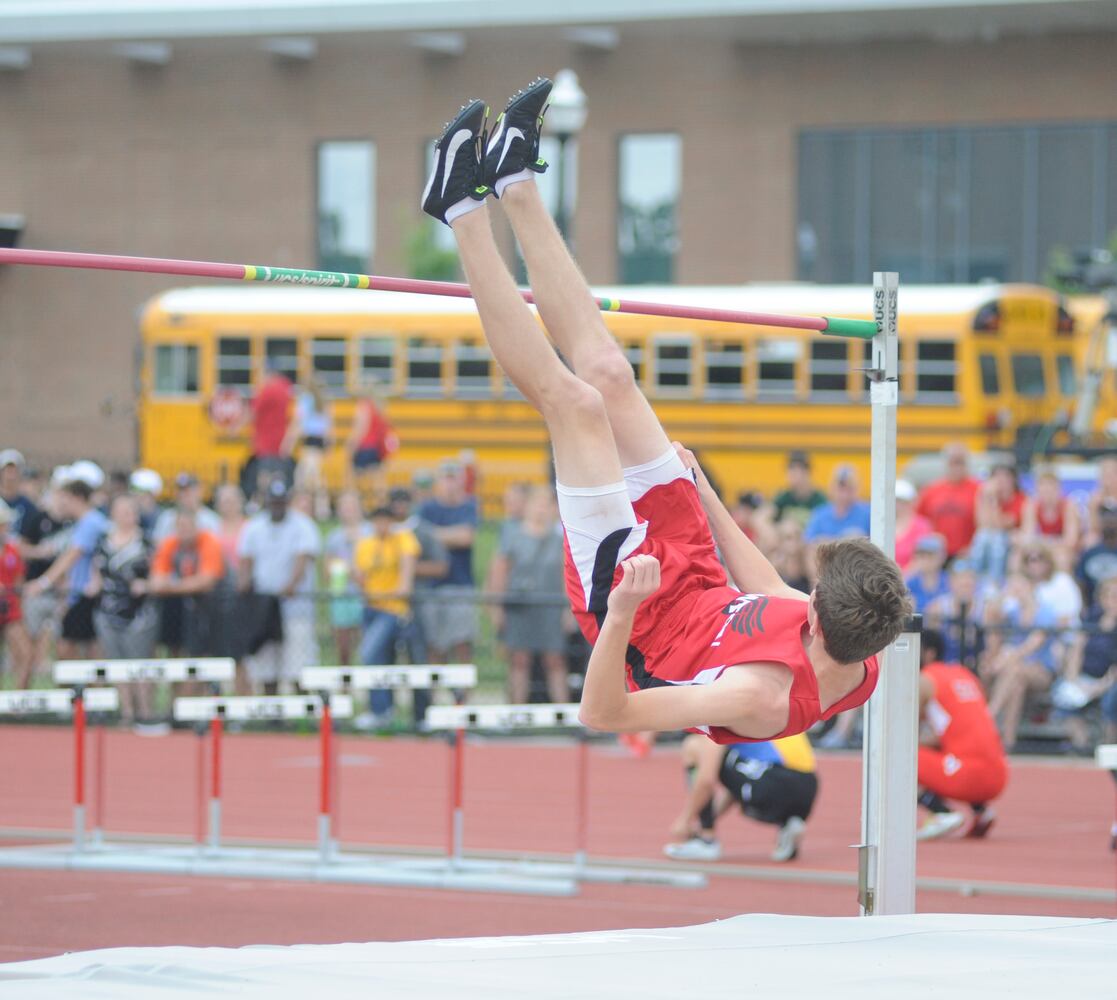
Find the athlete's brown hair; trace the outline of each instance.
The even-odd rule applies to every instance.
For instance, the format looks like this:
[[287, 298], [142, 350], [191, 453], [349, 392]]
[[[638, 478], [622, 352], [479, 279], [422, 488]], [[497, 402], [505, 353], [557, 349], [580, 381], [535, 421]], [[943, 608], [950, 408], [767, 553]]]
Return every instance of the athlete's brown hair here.
[[818, 581], [814, 590], [815, 606], [826, 652], [840, 663], [860, 662], [883, 650], [899, 635], [911, 610], [911, 602], [903, 579], [896, 564], [865, 537], [820, 544], [817, 550]]

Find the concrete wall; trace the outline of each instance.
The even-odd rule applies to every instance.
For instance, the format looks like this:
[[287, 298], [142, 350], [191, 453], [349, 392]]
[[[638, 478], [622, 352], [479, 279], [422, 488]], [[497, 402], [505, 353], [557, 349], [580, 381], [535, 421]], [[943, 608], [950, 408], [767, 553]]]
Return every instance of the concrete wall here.
[[[244, 40], [178, 42], [166, 67], [137, 67], [94, 46], [38, 47], [28, 71], [0, 73], [0, 211], [27, 215], [24, 246], [307, 266], [315, 265], [314, 143], [330, 138], [370, 138], [377, 143], [377, 272], [404, 273], [403, 240], [418, 222], [422, 146], [466, 97], [483, 96], [495, 105], [538, 72], [575, 68], [591, 105], [581, 144], [575, 240], [586, 274], [594, 283], [615, 281], [616, 140], [625, 131], [678, 131], [684, 140], [678, 280], [687, 284], [795, 277], [796, 137], [803, 127], [872, 124], [898, 125], [1117, 119], [1117, 35], [1009, 39], [994, 43], [885, 42], [868, 44], [748, 46], [705, 26], [625, 27], [615, 52], [580, 50], [545, 28], [472, 33], [461, 58], [426, 55], [392, 35], [322, 38], [317, 59], [305, 64], [278, 61]], [[82, 455], [125, 464], [135, 455], [134, 412], [138, 308], [151, 293], [188, 282], [148, 276], [10, 268], [0, 270], [0, 446], [17, 446], [41, 463]]]

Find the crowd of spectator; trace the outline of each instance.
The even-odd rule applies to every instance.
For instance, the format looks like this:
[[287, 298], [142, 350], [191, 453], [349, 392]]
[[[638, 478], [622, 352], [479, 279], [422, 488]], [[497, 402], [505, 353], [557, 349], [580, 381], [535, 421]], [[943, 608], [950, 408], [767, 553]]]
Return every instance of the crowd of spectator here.
[[[945, 636], [946, 659], [970, 666], [984, 682], [1006, 746], [1018, 746], [1024, 720], [1044, 721], [1043, 734], [1065, 732], [1067, 748], [1088, 753], [1096, 736], [1111, 742], [1117, 735], [1117, 488], [1117, 455], [1101, 458], [1096, 486], [1085, 496], [1068, 496], [1053, 469], [1037, 469], [1026, 490], [1013, 464], [996, 464], [983, 480], [974, 475], [966, 447], [952, 443], [941, 453], [942, 474], [919, 488], [905, 479], [896, 482], [896, 558], [906, 578], [915, 611]], [[769, 503], [752, 492], [741, 495], [732, 509], [740, 527], [768, 554], [788, 583], [808, 591], [814, 582], [813, 547], [819, 541], [869, 533], [869, 504], [863, 503], [855, 469], [844, 464], [834, 468], [826, 494], [812, 484], [808, 456], [797, 451], [789, 457], [787, 487]], [[851, 744], [858, 717], [850, 712], [822, 740], [832, 746]]]
[[[23, 688], [47, 674], [50, 658], [225, 655], [236, 659], [238, 693], [282, 693], [295, 689], [299, 668], [315, 663], [366, 664], [471, 662], [482, 631], [506, 666], [506, 695], [511, 701], [571, 699], [570, 670], [578, 635], [563, 600], [563, 541], [552, 488], [511, 483], [493, 541], [477, 554], [479, 507], [476, 471], [456, 459], [414, 474], [410, 488], [377, 486], [372, 505], [354, 488], [329, 498], [316, 465], [289, 479], [264, 463], [257, 468], [256, 493], [247, 499], [239, 484], [223, 484], [209, 497], [191, 473], [177, 475], [165, 505], [162, 479], [149, 469], [107, 475], [91, 461], [79, 461], [43, 477], [12, 448], [0, 453], [0, 619], [9, 684]], [[970, 666], [985, 684], [1006, 745], [1018, 745], [1023, 721], [1044, 716], [1075, 750], [1087, 751], [1097, 737], [1117, 738], [1117, 455], [1101, 459], [1096, 485], [1088, 496], [1067, 496], [1053, 470], [1039, 470], [1023, 484], [1011, 464], [996, 465], [983, 480], [974, 475], [964, 446], [944, 448], [941, 475], [919, 488], [904, 479], [896, 483], [896, 554], [918, 613], [944, 636], [946, 659]], [[792, 586], [809, 592], [815, 579], [814, 548], [822, 540], [869, 533], [869, 509], [853, 466], [837, 465], [825, 491], [815, 484], [808, 455], [790, 453], [785, 486], [770, 499], [753, 491], [729, 499], [734, 519]], [[402, 723], [391, 691], [373, 691], [357, 722], [365, 729]], [[158, 712], [147, 684], [125, 691], [124, 718], [150, 729]], [[822, 738], [833, 746], [851, 743], [859, 719], [851, 712]], [[409, 725], [421, 722], [428, 699], [415, 691]], [[313, 398], [297, 418], [301, 428], [315, 430]], [[354, 436], [369, 433], [363, 420]]]
[[[290, 484], [280, 468], [258, 467], [255, 494], [247, 499], [239, 484], [221, 484], [210, 498], [188, 471], [177, 475], [165, 505], [163, 479], [149, 468], [108, 475], [90, 460], [55, 469], [47, 480], [16, 449], [0, 451], [0, 634], [9, 686], [24, 688], [46, 678], [54, 658], [94, 657], [144, 659], [160, 656], [231, 656], [237, 661], [237, 693], [287, 693], [296, 689], [300, 668], [315, 664], [472, 663], [485, 607], [491, 611], [491, 633], [507, 647], [509, 695], [527, 700], [531, 667], [542, 672], [551, 699], [570, 700], [565, 649], [569, 637], [562, 609], [562, 536], [551, 488], [514, 485], [491, 565], [499, 595], [482, 594], [473, 573], [480, 514], [475, 475], [463, 461], [447, 460], [433, 470], [416, 472], [411, 488], [395, 487], [365, 501], [355, 488], [323, 500], [313, 475]], [[166, 730], [150, 684], [134, 684], [123, 689], [123, 718], [146, 733]], [[377, 729], [401, 723], [391, 690], [374, 691], [357, 721], [360, 728]], [[429, 699], [416, 690], [408, 723], [421, 724]]]

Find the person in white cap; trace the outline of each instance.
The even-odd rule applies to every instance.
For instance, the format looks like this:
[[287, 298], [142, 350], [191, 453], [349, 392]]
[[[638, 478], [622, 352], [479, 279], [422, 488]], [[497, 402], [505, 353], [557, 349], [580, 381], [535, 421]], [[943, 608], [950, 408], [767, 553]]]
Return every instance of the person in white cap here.
[[140, 523], [146, 537], [152, 537], [160, 512], [158, 500], [163, 490], [163, 481], [159, 473], [151, 469], [141, 468], [133, 471], [129, 479], [130, 490], [136, 495], [140, 510]]

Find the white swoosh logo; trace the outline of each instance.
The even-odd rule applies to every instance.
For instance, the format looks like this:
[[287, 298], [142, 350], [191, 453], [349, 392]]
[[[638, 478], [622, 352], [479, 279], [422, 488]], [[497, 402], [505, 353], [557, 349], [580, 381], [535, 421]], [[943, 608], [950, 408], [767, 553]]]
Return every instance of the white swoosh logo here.
[[519, 128], [512, 127], [508, 131], [501, 154], [496, 167], [496, 171], [499, 171], [504, 159], [508, 152], [511, 142], [517, 137], [524, 139], [524, 134]]
[[447, 147], [447, 153], [442, 185], [441, 190], [441, 195], [444, 196], [449, 177], [452, 171], [455, 158], [461, 146], [472, 137], [472, 133], [467, 129], [462, 129], [455, 133]]
[[499, 119], [495, 130], [488, 140], [486, 152], [491, 148], [495, 148], [505, 127], [507, 121], [506, 116], [502, 114]]

